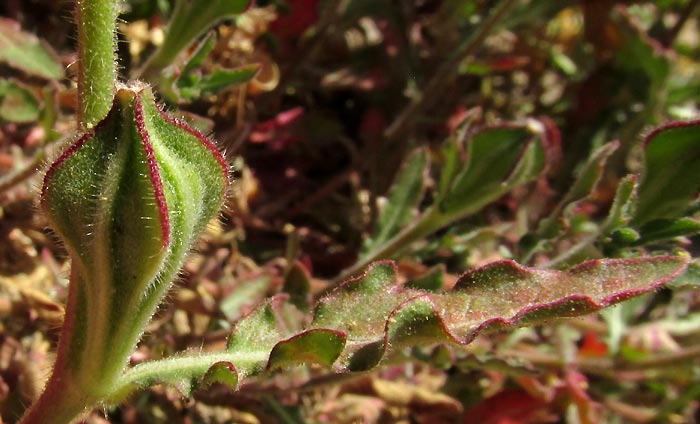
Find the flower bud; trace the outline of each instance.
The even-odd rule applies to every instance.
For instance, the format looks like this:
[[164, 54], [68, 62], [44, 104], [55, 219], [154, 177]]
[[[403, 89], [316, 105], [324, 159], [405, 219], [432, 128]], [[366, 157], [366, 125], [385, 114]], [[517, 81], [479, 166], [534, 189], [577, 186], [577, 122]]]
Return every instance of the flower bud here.
[[108, 362], [114, 365], [103, 377], [111, 381], [120, 373], [148, 321], [169, 287], [194, 239], [217, 214], [223, 202], [228, 185], [227, 164], [212, 142], [186, 124], [169, 116], [157, 107], [150, 88], [140, 83], [119, 89], [109, 115], [93, 129], [80, 137], [51, 165], [44, 179], [41, 204], [53, 228], [64, 242], [72, 258], [72, 273], [66, 320], [72, 322], [71, 349], [75, 369], [88, 367], [91, 362], [96, 373]]

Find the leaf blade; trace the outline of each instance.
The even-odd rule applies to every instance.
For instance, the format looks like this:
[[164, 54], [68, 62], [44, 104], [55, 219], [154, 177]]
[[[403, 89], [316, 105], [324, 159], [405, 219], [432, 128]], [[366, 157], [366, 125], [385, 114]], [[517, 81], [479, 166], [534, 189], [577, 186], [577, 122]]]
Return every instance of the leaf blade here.
[[386, 203], [380, 214], [373, 236], [367, 240], [363, 247], [363, 251], [365, 255], [380, 246], [398, 233], [400, 229], [411, 217], [412, 211], [417, 208], [422, 198], [425, 187], [425, 180], [428, 163], [427, 152], [423, 149], [419, 149], [409, 156], [405, 164], [400, 171], [390, 189]]

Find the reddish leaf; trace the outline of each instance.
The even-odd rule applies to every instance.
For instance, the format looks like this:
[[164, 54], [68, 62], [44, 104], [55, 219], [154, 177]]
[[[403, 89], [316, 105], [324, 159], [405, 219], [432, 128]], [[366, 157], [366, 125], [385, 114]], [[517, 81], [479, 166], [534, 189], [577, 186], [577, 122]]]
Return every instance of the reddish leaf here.
[[396, 285], [396, 269], [392, 262], [375, 263], [362, 277], [349, 281], [321, 300], [316, 310], [312, 327], [334, 329], [348, 334], [347, 348], [341, 356], [341, 362], [351, 370], [369, 369], [381, 361], [385, 354], [409, 346], [444, 342], [468, 344], [482, 331], [540, 322], [556, 318], [587, 314], [654, 289], [678, 275], [685, 269], [687, 261], [681, 257], [657, 257], [619, 260], [598, 260], [585, 263], [566, 271], [542, 270], [523, 267], [511, 261], [496, 262], [464, 275], [452, 290], [437, 294]]
[[465, 412], [463, 423], [468, 424], [525, 424], [539, 422], [548, 422], [541, 419], [549, 416], [548, 405], [544, 400], [533, 397], [525, 391], [519, 390], [503, 391], [485, 400], [476, 406]]

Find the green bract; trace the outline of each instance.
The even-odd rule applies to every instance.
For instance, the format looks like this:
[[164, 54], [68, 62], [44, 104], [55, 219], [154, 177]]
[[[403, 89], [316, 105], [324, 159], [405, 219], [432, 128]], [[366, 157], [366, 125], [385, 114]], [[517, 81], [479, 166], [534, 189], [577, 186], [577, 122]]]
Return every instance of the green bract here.
[[193, 240], [217, 214], [223, 202], [228, 184], [227, 164], [211, 141], [186, 124], [167, 115], [156, 106], [150, 87], [138, 83], [119, 89], [110, 114], [92, 130], [78, 138], [50, 167], [45, 177], [41, 202], [53, 228], [65, 243], [73, 260], [66, 326], [59, 349], [59, 359], [72, 374], [66, 376], [90, 396], [102, 397], [109, 392], [127, 364], [128, 359], [143, 330], [174, 278]]

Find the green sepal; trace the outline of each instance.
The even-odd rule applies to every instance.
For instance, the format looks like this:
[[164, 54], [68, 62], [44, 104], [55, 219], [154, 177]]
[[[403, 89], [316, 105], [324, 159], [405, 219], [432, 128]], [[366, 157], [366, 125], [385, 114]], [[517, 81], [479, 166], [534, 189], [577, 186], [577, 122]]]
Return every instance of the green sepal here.
[[52, 227], [65, 244], [73, 260], [70, 301], [67, 313], [79, 318], [65, 341], [71, 370], [79, 370], [88, 391], [93, 387], [105, 392], [121, 373], [145, 326], [168, 289], [194, 239], [217, 214], [225, 197], [228, 185], [227, 165], [213, 144], [198, 132], [161, 111], [156, 105], [149, 87], [138, 84], [119, 88], [110, 114], [93, 129], [78, 137], [54, 163], [45, 176], [41, 204]]

